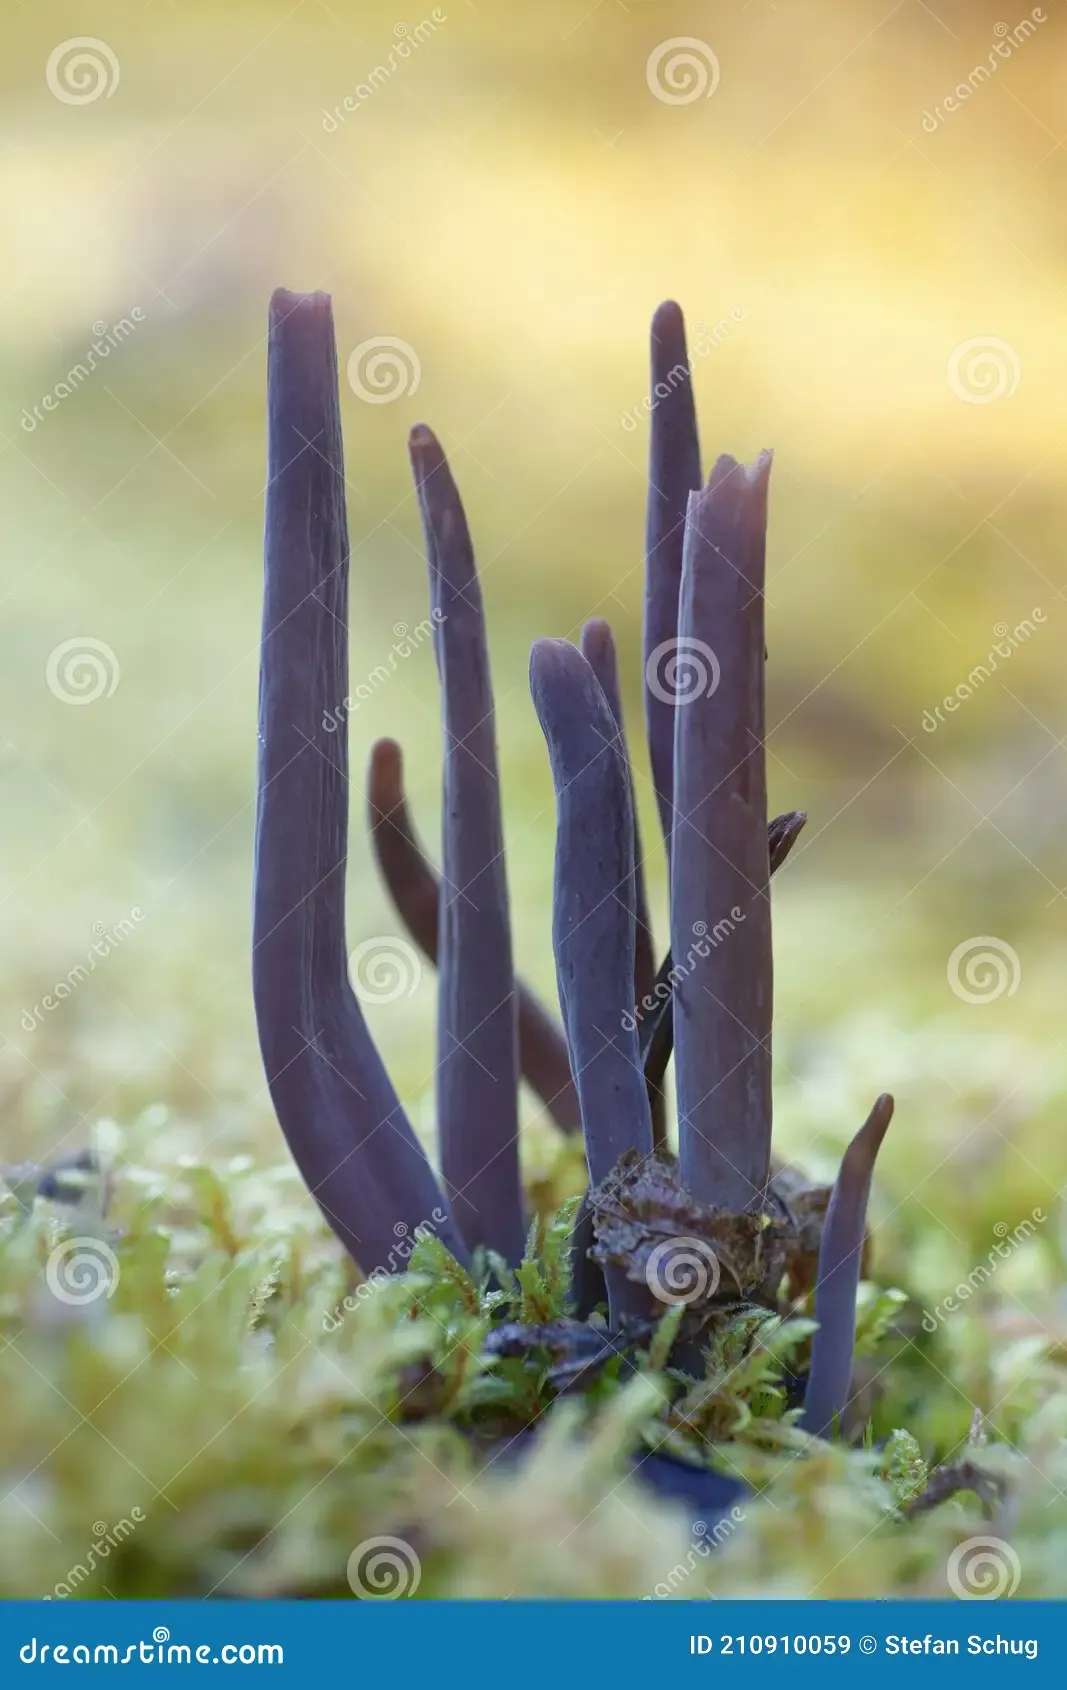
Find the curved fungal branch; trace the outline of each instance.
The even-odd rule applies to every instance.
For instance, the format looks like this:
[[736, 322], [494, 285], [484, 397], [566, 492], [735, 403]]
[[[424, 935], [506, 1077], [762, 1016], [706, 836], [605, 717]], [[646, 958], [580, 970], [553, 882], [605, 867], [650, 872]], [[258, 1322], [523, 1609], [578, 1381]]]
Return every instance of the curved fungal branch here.
[[[589, 663], [608, 703], [617, 727], [619, 750], [625, 761], [629, 778], [633, 825], [635, 921], [634, 1000], [637, 1005], [653, 988], [655, 981], [654, 944], [645, 881], [640, 831], [637, 814], [632, 765], [626, 745], [616, 651], [612, 629], [605, 619], [595, 618], [586, 623], [581, 632], [580, 650]], [[666, 1146], [666, 1099], [660, 1086], [649, 1086], [654, 1143], [659, 1149]]]
[[260, 679], [258, 783], [254, 874], [253, 991], [261, 1051], [273, 1105], [301, 1174], [334, 1231], [365, 1270], [388, 1261], [401, 1224], [411, 1231], [427, 1223], [460, 1258], [466, 1256], [447, 1204], [386, 1073], [348, 981], [344, 889], [347, 846], [347, 728], [333, 734], [326, 724], [346, 696], [349, 563], [335, 346], [329, 297], [277, 291], [271, 301], [268, 362], [268, 474], [265, 538], [265, 593]]
[[807, 821], [807, 812], [785, 812], [774, 818], [768, 825], [768, 845], [769, 873], [772, 877], [783, 865], [789, 856]]
[[[641, 1047], [642, 1059], [650, 1092], [661, 1089], [673, 1047], [672, 954], [669, 949], [657, 974], [650, 996], [659, 1001], [659, 1008], [646, 1020], [642, 1022]], [[768, 826], [769, 873], [772, 877], [786, 860], [806, 822], [808, 816], [803, 812], [789, 812], [774, 818]]]
[[[586, 658], [565, 640], [539, 640], [531, 650], [531, 692], [548, 748], [557, 803], [557, 833], [553, 909], [553, 938], [560, 1002], [581, 1109], [590, 1184], [606, 1180], [626, 1150], [650, 1155], [653, 1141], [649, 1100], [640, 1061], [633, 1005], [634, 911], [633, 828], [629, 773], [622, 755], [613, 713]], [[605, 1272], [611, 1324], [617, 1327], [627, 1316], [648, 1314], [648, 1287], [630, 1282], [621, 1268], [611, 1267]], [[580, 1305], [595, 1297], [600, 1271], [585, 1261], [594, 1231], [587, 1197], [572, 1240], [572, 1264], [578, 1269], [575, 1288]]]
[[[691, 495], [687, 520], [679, 619], [679, 645], [691, 653], [707, 679], [675, 711], [675, 818], [672, 839], [672, 954], [687, 960], [674, 989], [674, 1032], [681, 1177], [696, 1199], [740, 1212], [761, 1202], [770, 1169], [772, 969], [764, 712], [764, 577], [769, 453], [747, 469], [729, 456], [719, 457], [704, 491]], [[723, 943], [709, 944], [705, 935], [730, 925]]]
[[[381, 739], [372, 748], [367, 781], [368, 813], [372, 844], [381, 873], [394, 904], [412, 939], [435, 966], [438, 958], [440, 882], [415, 831], [405, 794], [402, 750], [395, 740]], [[522, 979], [516, 979], [520, 1071], [543, 1102], [553, 1120], [566, 1134], [581, 1131], [580, 1109], [570, 1070], [565, 1037], [561, 1028]]]
[[854, 1359], [856, 1303], [866, 1225], [866, 1214], [875, 1160], [893, 1114], [893, 1097], [883, 1093], [876, 1101], [865, 1123], [847, 1147], [832, 1193], [822, 1233], [813, 1311], [818, 1327], [813, 1337], [811, 1361], [801, 1424], [804, 1430], [818, 1437], [830, 1437], [848, 1402]]
[[428, 552], [435, 649], [440, 679], [444, 743], [442, 873], [439, 921], [437, 1113], [442, 1171], [461, 1230], [469, 1246], [487, 1245], [515, 1265], [522, 1259], [526, 1233], [519, 1156], [517, 1019], [494, 722], [494, 708], [482, 598], [465, 513], [443, 451], [430, 430], [419, 425], [411, 434], [409, 446]]
[[626, 1150], [651, 1153], [652, 1135], [648, 1098], [640, 1062], [633, 1006], [634, 902], [633, 837], [628, 771], [620, 753], [612, 711], [585, 657], [565, 640], [538, 640], [531, 654], [531, 691], [549, 752], [557, 803], [557, 836], [553, 917], [553, 939], [561, 1006], [581, 1108], [590, 1178], [595, 1185], [607, 1177]]
[[646, 525], [646, 569], [643, 644], [645, 672], [645, 717], [652, 773], [669, 863], [674, 801], [675, 703], [670, 684], [677, 645], [680, 590], [688, 497], [702, 486], [699, 440], [683, 316], [679, 305], [669, 301], [658, 307], [651, 325], [650, 388], [652, 399]]

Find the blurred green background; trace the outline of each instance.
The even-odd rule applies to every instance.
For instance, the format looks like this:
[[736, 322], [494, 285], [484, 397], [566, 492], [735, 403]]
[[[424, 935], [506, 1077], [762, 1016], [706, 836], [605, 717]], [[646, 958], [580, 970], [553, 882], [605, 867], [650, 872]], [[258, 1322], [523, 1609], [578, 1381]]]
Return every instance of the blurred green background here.
[[[548, 767], [525, 684], [530, 640], [606, 614], [620, 638], [646, 841], [656, 837], [640, 734], [640, 598], [647, 421], [623, 423], [647, 394], [647, 320], [662, 297], [679, 298], [690, 320], [705, 457], [775, 447], [768, 587], [772, 803], [809, 810], [809, 830], [776, 887], [777, 1113], [784, 1150], [823, 1171], [881, 1088], [899, 1097], [875, 1207], [899, 1271], [934, 1286], [971, 1262], [978, 1241], [1042, 1203], [1058, 1227], [1056, 1193], [1067, 1176], [1067, 1019], [1064, 506], [1065, 431], [1064, 6], [1031, 13], [973, 0], [753, 0], [742, 6], [579, 0], [412, 8], [339, 1], [4, 3], [0, 140], [0, 486], [2, 490], [0, 1080], [5, 1158], [85, 1141], [98, 1120], [149, 1118], [157, 1144], [281, 1155], [254, 1042], [248, 960], [268, 295], [277, 284], [333, 292], [341, 357], [380, 335], [405, 341], [420, 369], [388, 403], [368, 403], [341, 374], [353, 556], [352, 679], [364, 677], [428, 611], [421, 537], [406, 470], [406, 431], [425, 419], [449, 447], [477, 542], [491, 626], [517, 949], [525, 973], [552, 992], [548, 918], [554, 817]], [[432, 653], [425, 643], [351, 719], [354, 770], [380, 733], [404, 742], [419, 825], [434, 840], [439, 808], [439, 730]], [[368, 1012], [398, 1082], [423, 1130], [430, 1126], [433, 987], [428, 971], [413, 997]], [[358, 793], [353, 794], [350, 943], [396, 930], [373, 874]], [[91, 703], [66, 703], [47, 682], [53, 652], [89, 640], [108, 646], [108, 689]], [[1009, 948], [1011, 987], [963, 1001], [947, 978], [951, 953], [979, 936]], [[649, 57], [680, 37], [695, 38], [712, 93], [668, 102], [650, 87]], [[1025, 616], [1045, 619], [933, 733], [922, 721]], [[136, 908], [134, 928], [54, 1012], [32, 1008]], [[134, 322], [85, 381], [34, 419], [100, 329]], [[90, 100], [49, 57], [84, 34], [104, 83]], [[1010, 1267], [1024, 1290], [1045, 1272], [1027, 1246]], [[994, 65], [949, 112], [943, 101], [979, 64]], [[663, 935], [663, 864], [649, 865]], [[550, 1155], [549, 1134], [532, 1124], [531, 1157]]]

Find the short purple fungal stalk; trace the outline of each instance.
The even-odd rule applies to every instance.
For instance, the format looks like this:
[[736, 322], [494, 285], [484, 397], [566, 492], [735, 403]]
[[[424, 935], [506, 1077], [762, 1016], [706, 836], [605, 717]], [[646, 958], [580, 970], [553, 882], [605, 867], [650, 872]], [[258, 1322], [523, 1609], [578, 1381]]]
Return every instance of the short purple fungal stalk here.
[[[718, 1306], [776, 1306], [784, 1283], [797, 1300], [800, 1225], [789, 1186], [771, 1165], [771, 876], [793, 845], [806, 818], [795, 812], [768, 821], [764, 713], [764, 574], [770, 454], [748, 467], [721, 456], [704, 486], [684, 331], [679, 308], [664, 304], [653, 319], [651, 441], [646, 553], [645, 698], [649, 759], [669, 868], [671, 949], [657, 972], [612, 630], [592, 620], [579, 641], [536, 641], [529, 679], [557, 793], [557, 835], [552, 933], [562, 1026], [513, 971], [490, 670], [482, 600], [466, 516], [441, 446], [425, 426], [412, 431], [410, 449], [428, 556], [444, 739], [443, 834], [439, 877], [408, 813], [400, 746], [382, 739], [369, 752], [368, 819], [379, 867], [404, 926], [440, 972], [436, 1062], [439, 1183], [383, 1067], [347, 977], [344, 886], [348, 823], [347, 710], [339, 732], [334, 713], [346, 695], [349, 563], [334, 335], [328, 297], [278, 292], [271, 303], [268, 390], [269, 440], [252, 976], [261, 1049], [276, 1114], [304, 1179], [338, 1238], [366, 1272], [388, 1259], [397, 1228], [434, 1221], [436, 1234], [462, 1263], [483, 1248], [515, 1266], [526, 1239], [519, 1150], [518, 1082], [525, 1077], [563, 1132], [582, 1131], [591, 1184], [574, 1230], [574, 1319], [584, 1320], [606, 1299], [606, 1332], [633, 1348], [673, 1300], [689, 1303], [679, 1363], [690, 1368]], [[856, 1302], [872, 1168], [893, 1107], [883, 1095], [847, 1151], [822, 1224], [813, 1286], [817, 1329], [803, 1406], [806, 1430], [829, 1437], [845, 1412], [851, 1388]], [[697, 1239], [714, 1255], [716, 1278], [704, 1299], [672, 1296], [656, 1277], [671, 1249]], [[668, 1150], [664, 1074], [673, 1051], [677, 1094], [677, 1158]], [[645, 1475], [678, 1493], [651, 1458]], [[706, 1502], [695, 1478], [685, 1495]]]

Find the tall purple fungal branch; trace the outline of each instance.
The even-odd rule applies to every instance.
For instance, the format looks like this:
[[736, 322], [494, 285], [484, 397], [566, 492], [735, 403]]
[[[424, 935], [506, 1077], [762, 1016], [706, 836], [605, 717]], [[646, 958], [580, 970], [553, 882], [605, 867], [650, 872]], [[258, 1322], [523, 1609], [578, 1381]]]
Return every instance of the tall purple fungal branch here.
[[494, 708], [482, 598], [465, 514], [445, 456], [430, 430], [419, 425], [411, 434], [410, 451], [428, 550], [435, 651], [440, 675], [444, 740], [443, 842], [438, 951], [437, 1117], [442, 1170], [461, 1231], [469, 1246], [489, 1246], [514, 1265], [521, 1260], [526, 1236], [518, 1147], [518, 1033], [495, 736]]
[[[369, 828], [379, 868], [397, 911], [415, 942], [435, 966], [438, 959], [440, 888], [439, 880], [413, 828], [404, 787], [402, 751], [396, 740], [382, 739], [372, 747], [367, 786]], [[563, 1031], [529, 987], [517, 978], [519, 1058], [522, 1076], [540, 1097], [553, 1121], [567, 1134], [581, 1131], [581, 1118]]]
[[729, 921], [732, 929], [675, 991], [674, 1028], [681, 1177], [696, 1197], [739, 1212], [760, 1204], [770, 1172], [772, 971], [764, 707], [764, 562], [770, 456], [765, 453], [751, 469], [720, 456], [704, 491], [689, 496], [678, 629], [678, 660], [694, 677], [675, 707], [675, 817], [672, 838], [672, 953], [684, 956], [694, 939]]
[[[612, 629], [604, 619], [594, 618], [582, 628], [580, 649], [591, 667], [607, 702], [616, 726], [620, 754], [624, 759], [628, 775], [633, 823], [635, 941], [634, 954], [634, 1005], [638, 1004], [655, 987], [656, 971], [653, 936], [646, 889], [643, 856], [631, 761], [626, 745], [616, 653]], [[649, 1085], [654, 1143], [665, 1148], [667, 1139], [666, 1098], [659, 1085]]]
[[[652, 1161], [651, 1185], [695, 1225], [768, 1206], [782, 1226], [783, 1189], [770, 1198], [772, 973], [769, 878], [793, 845], [806, 818], [794, 811], [768, 822], [764, 736], [764, 580], [769, 454], [749, 468], [721, 456], [704, 489], [681, 312], [671, 303], [657, 311], [652, 330], [653, 396], [644, 643], [647, 729], [652, 773], [669, 860], [671, 950], [656, 975], [612, 630], [598, 619], [585, 626], [580, 651], [565, 641], [539, 640], [531, 656], [531, 692], [549, 752], [558, 809], [552, 933], [563, 1030], [513, 974], [492, 693], [482, 601], [466, 519], [442, 450], [427, 428], [412, 432], [411, 455], [428, 550], [444, 733], [444, 820], [440, 882], [408, 816], [400, 746], [386, 739], [374, 746], [367, 783], [371, 836], [383, 876], [407, 930], [440, 970], [437, 1102], [445, 1197], [408, 1123], [347, 981], [346, 934], [348, 552], [335, 351], [328, 298], [277, 293], [271, 305], [268, 391], [269, 441], [252, 978], [262, 1053], [273, 1102], [296, 1161], [334, 1231], [365, 1270], [388, 1260], [398, 1230], [428, 1223], [461, 1261], [482, 1244], [516, 1263], [524, 1249], [517, 1096], [520, 1070], [565, 1130], [582, 1129], [592, 1185], [575, 1230], [576, 1302], [584, 1318], [607, 1287], [610, 1323], [632, 1337], [655, 1312], [632, 1248], [614, 1253], [597, 1231], [606, 1189], [613, 1200], [664, 1144], [662, 1075], [675, 1052], [680, 1191], [668, 1160]], [[856, 1298], [872, 1169], [894, 1105], [883, 1095], [844, 1156], [823, 1231], [815, 1287], [816, 1332], [803, 1415], [808, 1431], [830, 1436], [847, 1405], [853, 1363]], [[697, 1502], [697, 1479], [669, 1475], [650, 1457], [648, 1478]]]
[[345, 935], [345, 882], [348, 802], [347, 729], [331, 734], [324, 719], [346, 699], [349, 560], [334, 337], [329, 297], [277, 291], [271, 302], [268, 362], [268, 473], [265, 538], [265, 590], [260, 681], [259, 768], [254, 880], [253, 991], [264, 1068], [278, 1118], [303, 1177], [334, 1231], [366, 1271], [389, 1261], [399, 1227], [433, 1223], [438, 1236], [461, 1258], [467, 1254], [446, 1202], [381, 1062], [349, 984]]
[[651, 1119], [633, 1018], [634, 892], [633, 833], [628, 772], [620, 751], [612, 711], [586, 658], [565, 640], [538, 640], [531, 656], [531, 692], [549, 752], [557, 803], [557, 839], [553, 908], [553, 942], [561, 1006], [581, 1109], [590, 1180], [605, 1180], [625, 1151], [652, 1152]]
[[[616, 718], [586, 657], [564, 640], [538, 640], [533, 647], [530, 674], [532, 696], [549, 751], [557, 805], [557, 837], [553, 905], [553, 940], [560, 1000], [581, 1111], [589, 1176], [593, 1184], [606, 1180], [626, 1151], [652, 1154], [652, 1121], [633, 1015], [635, 908], [634, 840], [629, 771], [620, 747]], [[648, 1293], [617, 1272], [608, 1274], [609, 1312], [615, 1324], [628, 1313], [647, 1313]]]
[[846, 1150], [829, 1205], [820, 1246], [814, 1313], [818, 1325], [815, 1333], [802, 1423], [804, 1430], [821, 1437], [831, 1437], [848, 1402], [854, 1359], [856, 1302], [865, 1232], [867, 1207], [875, 1159], [893, 1114], [894, 1100], [885, 1093], [877, 1099], [865, 1123]]
[[[644, 618], [644, 654], [646, 677], [661, 674], [675, 647], [677, 638], [683, 550], [689, 494], [702, 485], [700, 446], [683, 316], [679, 306], [668, 300], [655, 311], [651, 331], [650, 392], [652, 398], [646, 528], [646, 584]], [[674, 801], [675, 763], [675, 706], [667, 689], [645, 685], [645, 709], [650, 761], [663, 832], [669, 851]]]

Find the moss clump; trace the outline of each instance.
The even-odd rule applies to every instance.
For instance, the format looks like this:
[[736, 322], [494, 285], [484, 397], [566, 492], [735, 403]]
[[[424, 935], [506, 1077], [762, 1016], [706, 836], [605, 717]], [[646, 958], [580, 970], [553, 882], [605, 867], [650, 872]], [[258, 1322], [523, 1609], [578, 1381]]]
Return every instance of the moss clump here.
[[[467, 1274], [430, 1235], [413, 1244], [407, 1275], [361, 1285], [286, 1168], [260, 1168], [248, 1157], [217, 1163], [155, 1160], [149, 1136], [134, 1137], [112, 1177], [108, 1211], [39, 1199], [29, 1207], [10, 1199], [0, 1220], [0, 1445], [4, 1459], [0, 1586], [4, 1596], [349, 1595], [348, 1562], [356, 1547], [389, 1535], [419, 1560], [418, 1596], [625, 1596], [946, 1594], [949, 1559], [966, 1539], [998, 1531], [997, 1497], [1008, 1498], [1023, 1595], [1062, 1595], [1067, 1508], [1048, 1497], [1067, 1482], [1067, 1369], [1043, 1352], [1001, 1374], [1019, 1452], [985, 1432], [967, 1459], [992, 1482], [985, 1499], [969, 1490], [915, 1511], [929, 1465], [949, 1454], [928, 1433], [959, 1393], [932, 1371], [913, 1428], [853, 1449], [809, 1438], [797, 1428], [790, 1378], [811, 1326], [804, 1314], [745, 1308], [722, 1321], [707, 1345], [700, 1379], [666, 1365], [682, 1311], [669, 1308], [629, 1352], [576, 1375], [568, 1328], [571, 1201], [535, 1224], [525, 1262], [501, 1286], [484, 1258]], [[714, 1547], [693, 1533], [685, 1511], [653, 1498], [624, 1471], [633, 1448], [662, 1449], [746, 1478], [754, 1492], [728, 1519]], [[860, 1335], [881, 1377], [875, 1416], [900, 1410], [899, 1389], [912, 1390], [910, 1348], [901, 1335], [900, 1301], [870, 1286]], [[48, 1289], [47, 1264], [72, 1241], [106, 1246], [116, 1264], [110, 1290], [82, 1303], [61, 1301]], [[520, 1460], [502, 1458], [500, 1438], [537, 1424]]]

